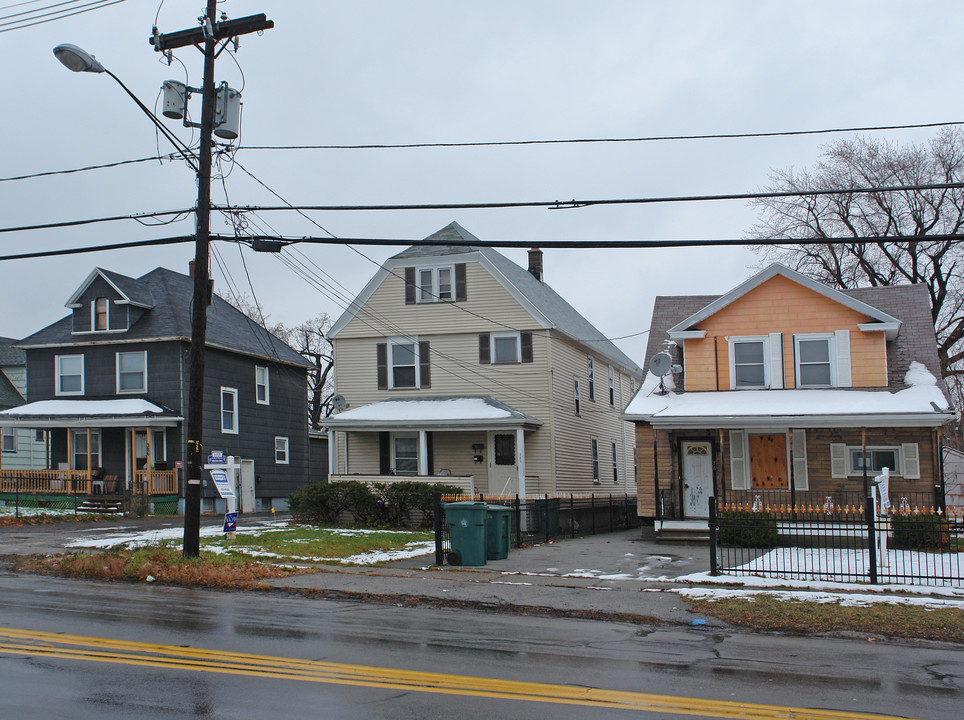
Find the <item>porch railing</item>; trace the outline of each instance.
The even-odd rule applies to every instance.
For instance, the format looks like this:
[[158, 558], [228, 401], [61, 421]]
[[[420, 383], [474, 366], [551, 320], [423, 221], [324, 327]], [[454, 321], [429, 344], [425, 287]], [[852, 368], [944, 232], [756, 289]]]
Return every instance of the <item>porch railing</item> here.
[[148, 494], [152, 495], [175, 494], [177, 490], [177, 469], [170, 470], [139, 470], [135, 472], [133, 491], [137, 494]]
[[42, 470], [0, 469], [0, 492], [42, 493], [47, 494], [90, 494], [92, 489], [92, 483], [86, 471], [40, 469]]
[[329, 475], [330, 483], [357, 481], [368, 485], [379, 484], [387, 484], [410, 481], [434, 485], [446, 485], [459, 487], [464, 495], [472, 495], [476, 493], [474, 482], [474, 476], [446, 476], [374, 475], [367, 475], [350, 474], [346, 475]]

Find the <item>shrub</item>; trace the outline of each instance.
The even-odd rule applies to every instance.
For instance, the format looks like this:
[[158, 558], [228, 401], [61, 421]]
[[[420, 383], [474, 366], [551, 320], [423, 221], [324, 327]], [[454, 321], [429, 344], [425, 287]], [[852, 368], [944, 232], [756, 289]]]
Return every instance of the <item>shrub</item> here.
[[347, 508], [345, 493], [341, 483], [332, 484], [325, 482], [309, 484], [301, 488], [289, 497], [289, 509], [294, 519], [299, 522], [322, 524], [332, 524], [337, 523], [340, 513]]
[[948, 520], [942, 516], [922, 515], [897, 515], [892, 518], [893, 537], [891, 546], [896, 549], [925, 550], [945, 551], [950, 547], [950, 526]]
[[722, 545], [756, 548], [772, 548], [778, 545], [778, 535], [776, 518], [770, 513], [766, 512], [740, 511], [724, 511], [719, 514], [719, 521], [718, 542]]

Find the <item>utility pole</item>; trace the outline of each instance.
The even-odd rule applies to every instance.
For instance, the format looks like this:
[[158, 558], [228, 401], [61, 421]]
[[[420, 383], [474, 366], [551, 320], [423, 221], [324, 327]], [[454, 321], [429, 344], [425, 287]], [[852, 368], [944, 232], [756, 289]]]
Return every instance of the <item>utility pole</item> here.
[[183, 556], [198, 557], [200, 548], [200, 513], [201, 499], [204, 380], [207, 309], [211, 295], [211, 283], [208, 275], [210, 230], [212, 148], [217, 94], [214, 77], [215, 60], [219, 52], [218, 43], [223, 41], [222, 50], [233, 37], [272, 28], [274, 24], [261, 15], [217, 23], [217, 0], [207, 0], [205, 13], [198, 28], [160, 35], [155, 30], [149, 40], [157, 52], [164, 52], [173, 48], [194, 45], [202, 50], [204, 56], [199, 157], [197, 177], [198, 195], [196, 214], [196, 233], [188, 398], [187, 443], [188, 452], [186, 473], [183, 546]]

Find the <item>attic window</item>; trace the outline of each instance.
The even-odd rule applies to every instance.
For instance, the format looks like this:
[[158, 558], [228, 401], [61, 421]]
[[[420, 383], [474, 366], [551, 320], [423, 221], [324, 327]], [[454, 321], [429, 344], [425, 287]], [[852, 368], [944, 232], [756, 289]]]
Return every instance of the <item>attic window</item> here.
[[419, 268], [417, 272], [417, 297], [419, 303], [436, 302], [450, 302], [454, 299], [453, 288], [453, 280], [454, 270], [452, 266]]
[[97, 331], [106, 331], [109, 327], [108, 312], [109, 314], [109, 299], [105, 298], [96, 298], [92, 303], [92, 330]]

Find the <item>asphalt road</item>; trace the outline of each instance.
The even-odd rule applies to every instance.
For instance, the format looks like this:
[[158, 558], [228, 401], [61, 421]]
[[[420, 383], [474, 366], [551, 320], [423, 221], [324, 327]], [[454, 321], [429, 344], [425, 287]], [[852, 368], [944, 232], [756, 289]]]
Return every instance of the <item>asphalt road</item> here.
[[964, 693], [964, 654], [956, 647], [936, 644], [900, 645], [854, 639], [807, 638], [669, 626], [659, 627], [459, 610], [394, 607], [342, 601], [313, 600], [278, 592], [223, 592], [119, 583], [108, 585], [7, 573], [0, 577], [0, 718], [225, 718], [510, 718], [734, 717], [787, 718], [785, 707], [826, 709], [793, 716], [851, 720], [876, 715], [948, 720], [959, 717]]

